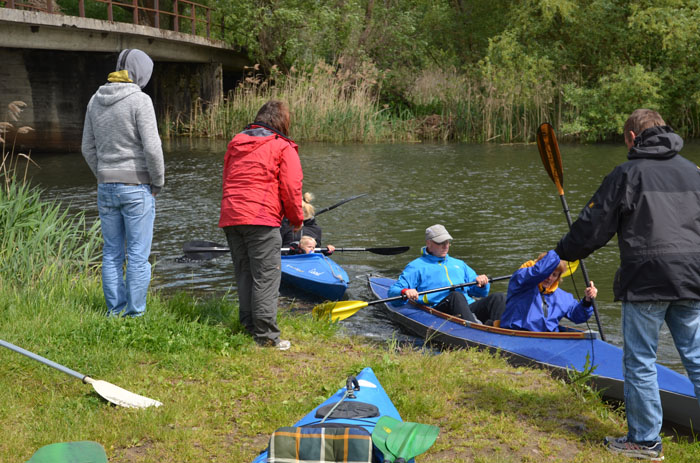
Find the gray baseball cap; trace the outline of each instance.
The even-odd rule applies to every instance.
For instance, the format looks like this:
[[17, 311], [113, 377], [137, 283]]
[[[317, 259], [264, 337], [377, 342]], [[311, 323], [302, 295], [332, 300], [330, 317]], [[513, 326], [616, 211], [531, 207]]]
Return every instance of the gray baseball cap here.
[[435, 225], [431, 226], [426, 229], [426, 240], [431, 240], [437, 243], [442, 243], [445, 241], [454, 239], [447, 231], [444, 226], [440, 224]]

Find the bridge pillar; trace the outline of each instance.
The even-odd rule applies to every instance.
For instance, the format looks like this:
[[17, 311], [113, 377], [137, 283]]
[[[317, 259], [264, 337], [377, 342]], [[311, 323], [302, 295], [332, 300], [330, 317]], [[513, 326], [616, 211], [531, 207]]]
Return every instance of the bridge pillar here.
[[[16, 126], [31, 126], [35, 131], [18, 136], [18, 150], [25, 153], [31, 148], [33, 152], [80, 152], [85, 111], [90, 98], [100, 85], [106, 83], [108, 74], [114, 71], [118, 53], [62, 51], [52, 50], [25, 50], [14, 48], [0, 48], [0, 122], [6, 120], [7, 104], [18, 99], [28, 104], [19, 122], [10, 121]], [[161, 131], [167, 119], [187, 121], [194, 103], [200, 101], [203, 107], [220, 102], [223, 97], [223, 72], [221, 63], [180, 63], [156, 61], [152, 78], [144, 91], [152, 97]]]
[[[157, 64], [157, 70], [154, 74], [152, 84], [154, 100], [159, 121], [162, 127], [164, 123], [173, 122], [177, 125], [178, 121], [190, 122], [189, 120], [192, 108], [198, 104], [202, 109], [206, 109], [211, 105], [216, 105], [223, 101], [223, 69], [221, 63], [182, 63], [162, 62]], [[169, 129], [176, 129], [176, 127], [169, 127]]]

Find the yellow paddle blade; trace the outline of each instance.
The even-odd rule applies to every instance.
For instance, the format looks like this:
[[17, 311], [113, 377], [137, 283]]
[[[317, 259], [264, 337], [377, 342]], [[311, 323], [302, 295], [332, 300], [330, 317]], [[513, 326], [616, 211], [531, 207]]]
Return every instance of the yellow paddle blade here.
[[369, 305], [368, 303], [363, 301], [333, 301], [320, 304], [314, 307], [311, 314], [317, 319], [328, 319], [332, 322], [343, 320], [355, 314], [359, 310]]
[[547, 172], [557, 188], [560, 196], [564, 195], [563, 186], [563, 173], [561, 157], [555, 133], [553, 127], [548, 123], [542, 123], [538, 129], [536, 136], [538, 147], [543, 164]]
[[561, 276], [563, 279], [563, 277], [567, 277], [573, 274], [577, 269], [579, 265], [579, 260], [577, 260], [572, 262], [568, 262], [567, 269]]

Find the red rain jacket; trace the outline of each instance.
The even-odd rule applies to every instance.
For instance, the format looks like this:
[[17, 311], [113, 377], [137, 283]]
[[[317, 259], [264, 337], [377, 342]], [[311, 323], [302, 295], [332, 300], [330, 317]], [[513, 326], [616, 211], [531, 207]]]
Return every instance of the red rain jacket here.
[[296, 227], [303, 222], [302, 197], [302, 183], [303, 175], [297, 145], [291, 140], [258, 126], [252, 125], [244, 131], [236, 135], [229, 144], [225, 157], [223, 176], [223, 191], [220, 215], [219, 227], [242, 225], [259, 225], [279, 227], [284, 216]]

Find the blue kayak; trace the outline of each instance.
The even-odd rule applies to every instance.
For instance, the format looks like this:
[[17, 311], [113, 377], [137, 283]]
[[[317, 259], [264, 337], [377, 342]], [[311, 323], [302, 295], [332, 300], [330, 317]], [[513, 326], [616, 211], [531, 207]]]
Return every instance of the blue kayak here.
[[[624, 400], [624, 380], [622, 370], [622, 349], [599, 339], [596, 332], [586, 332], [569, 329], [561, 332], [527, 332], [471, 323], [424, 306], [406, 303], [396, 306], [385, 302], [386, 308], [391, 319], [412, 334], [424, 339], [429, 335], [430, 339], [445, 345], [460, 347], [478, 347], [504, 353], [516, 365], [540, 365], [564, 376], [569, 368], [582, 373], [588, 364], [594, 366], [592, 381], [595, 387], [603, 392], [603, 396], [618, 400]], [[700, 428], [700, 408], [691, 382], [687, 377], [664, 366], [657, 364], [657, 374], [665, 421], [696, 429]], [[370, 287], [379, 300], [387, 298], [388, 290], [394, 283], [393, 279], [371, 277], [369, 281]]]
[[281, 255], [282, 273], [282, 282], [327, 300], [338, 300], [342, 298], [348, 286], [349, 278], [346, 272], [330, 258], [320, 253], [310, 253], [312, 254]]
[[[360, 406], [370, 404], [378, 408], [378, 416], [363, 418], [335, 418], [333, 413], [325, 419], [324, 424], [333, 426], [338, 424], [359, 426], [363, 428], [371, 435], [378, 420], [383, 416], [389, 416], [401, 421], [399, 413], [386, 393], [371, 368], [367, 367], [355, 376], [359, 390], [354, 391], [354, 397], [345, 397], [350, 384], [348, 379], [348, 385], [341, 388], [333, 395], [293, 425], [297, 427], [320, 425], [323, 418], [317, 417], [317, 412], [321, 410], [320, 415], [322, 416], [337, 403], [342, 400], [342, 404], [352, 406], [354, 402]], [[268, 448], [254, 459], [253, 463], [266, 463], [268, 456]]]

